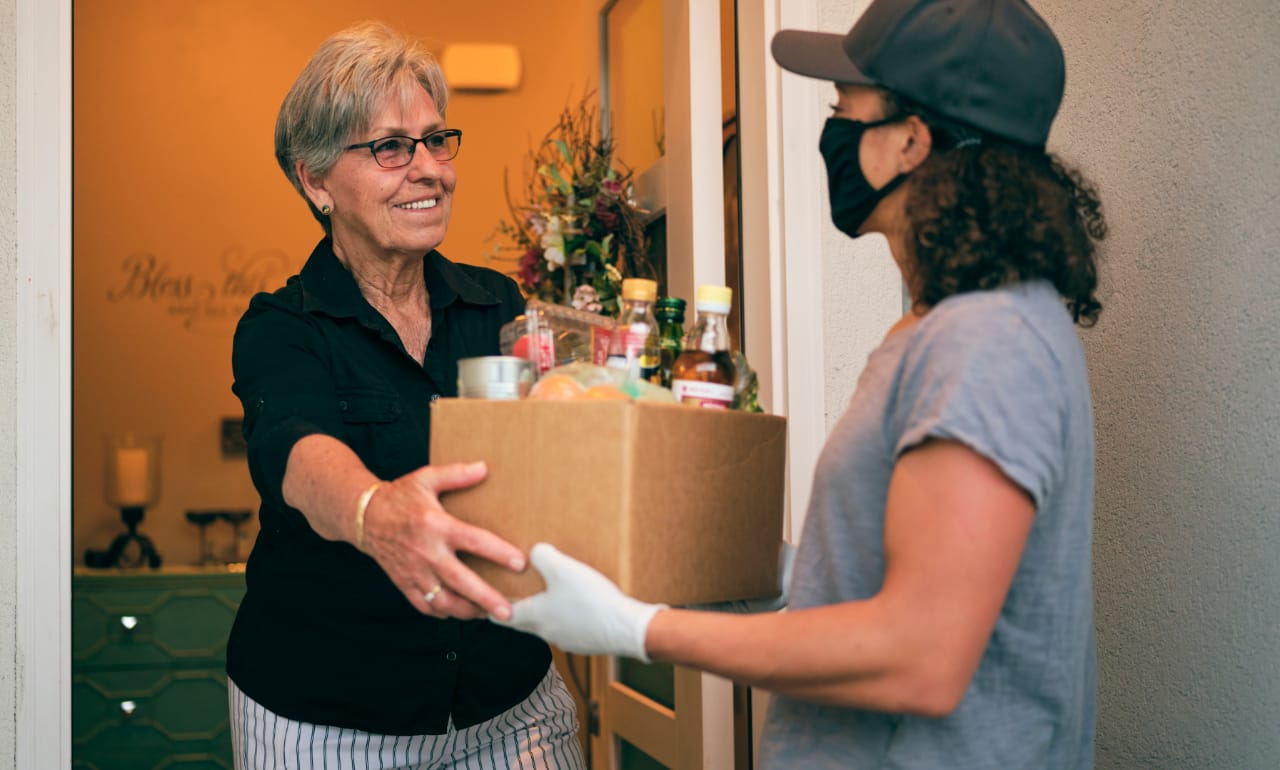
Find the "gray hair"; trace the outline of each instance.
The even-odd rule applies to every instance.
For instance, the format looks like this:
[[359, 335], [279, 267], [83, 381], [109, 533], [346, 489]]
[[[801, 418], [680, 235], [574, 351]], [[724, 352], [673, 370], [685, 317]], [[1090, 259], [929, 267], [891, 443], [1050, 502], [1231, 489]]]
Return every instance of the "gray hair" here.
[[421, 86], [431, 98], [443, 119], [448, 99], [447, 87], [438, 62], [420, 42], [407, 39], [382, 22], [362, 22], [333, 35], [321, 44], [291, 87], [280, 108], [275, 129], [275, 156], [287, 178], [304, 199], [327, 234], [331, 223], [306, 196], [296, 167], [299, 160], [312, 174], [323, 175], [334, 166], [352, 135], [366, 131], [389, 98], [397, 95], [403, 107], [408, 108]]

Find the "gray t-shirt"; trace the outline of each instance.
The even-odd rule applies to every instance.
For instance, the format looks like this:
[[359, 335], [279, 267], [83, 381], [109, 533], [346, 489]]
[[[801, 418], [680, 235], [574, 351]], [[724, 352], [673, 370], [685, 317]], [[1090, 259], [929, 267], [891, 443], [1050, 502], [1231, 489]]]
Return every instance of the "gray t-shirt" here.
[[[1095, 651], [1091, 575], [1091, 540], [1094, 482], [1094, 445], [1091, 402], [1082, 345], [1059, 295], [1048, 283], [1037, 282], [954, 296], [938, 304], [917, 325], [889, 336], [870, 356], [848, 408], [828, 438], [818, 462], [790, 592], [792, 609], [866, 599], [878, 593], [884, 576], [883, 524], [887, 490], [897, 457], [931, 437], [959, 441], [990, 460], [1035, 499], [1036, 517], [1011, 587], [977, 671], [956, 711], [944, 718], [933, 719], [819, 705], [779, 696], [772, 698], [762, 742], [763, 768], [963, 768], [967, 770], [1078, 770], [1092, 768], [1095, 713]], [[832, 645], [853, 642], [856, 629], [845, 639], [831, 639]]]

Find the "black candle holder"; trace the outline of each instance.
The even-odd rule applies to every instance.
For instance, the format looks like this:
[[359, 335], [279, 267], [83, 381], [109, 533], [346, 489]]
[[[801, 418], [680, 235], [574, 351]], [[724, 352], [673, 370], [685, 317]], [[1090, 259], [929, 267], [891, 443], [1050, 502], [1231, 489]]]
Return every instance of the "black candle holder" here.
[[241, 561], [240, 549], [241, 527], [251, 516], [253, 511], [246, 509], [220, 511], [220, 516], [223, 520], [231, 524], [233, 528], [233, 541], [229, 558], [230, 562], [235, 563]]
[[85, 561], [88, 567], [138, 567], [146, 565], [152, 568], [158, 568], [162, 561], [151, 540], [145, 535], [137, 531], [137, 527], [144, 517], [144, 508], [140, 506], [126, 506], [121, 508], [121, 516], [127, 531], [117, 536], [106, 551], [87, 550]]
[[192, 510], [187, 510], [184, 517], [199, 528], [199, 557], [198, 564], [205, 565], [211, 564], [216, 562], [213, 550], [209, 545], [207, 529], [220, 515], [220, 511]]

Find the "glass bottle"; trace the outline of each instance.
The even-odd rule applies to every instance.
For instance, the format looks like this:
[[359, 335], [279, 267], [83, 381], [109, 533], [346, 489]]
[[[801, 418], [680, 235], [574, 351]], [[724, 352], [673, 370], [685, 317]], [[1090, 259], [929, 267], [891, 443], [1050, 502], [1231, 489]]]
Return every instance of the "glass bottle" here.
[[685, 300], [677, 297], [665, 297], [658, 300], [655, 307], [655, 314], [659, 327], [660, 371], [662, 385], [669, 388], [671, 384], [671, 371], [675, 360], [679, 355], [682, 349], [684, 332], [683, 323], [686, 304]]
[[684, 339], [683, 350], [673, 365], [671, 388], [678, 402], [708, 408], [728, 409], [732, 406], [734, 398], [735, 369], [730, 351], [727, 318], [731, 307], [732, 291], [729, 287], [704, 285], [698, 287], [695, 299], [696, 321]]
[[657, 296], [657, 282], [649, 279], [631, 278], [623, 280], [621, 288], [621, 312], [611, 341], [608, 365], [625, 369], [629, 377], [647, 380], [656, 384], [660, 384], [660, 361], [658, 325], [652, 309]]

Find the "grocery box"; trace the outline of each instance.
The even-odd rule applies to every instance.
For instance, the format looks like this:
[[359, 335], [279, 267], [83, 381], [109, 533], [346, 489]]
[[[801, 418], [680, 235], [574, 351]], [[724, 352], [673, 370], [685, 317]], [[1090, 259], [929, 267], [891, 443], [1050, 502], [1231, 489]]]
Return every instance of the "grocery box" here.
[[[778, 550], [782, 535], [786, 419], [776, 416], [633, 401], [566, 401], [442, 399], [432, 405], [431, 436], [432, 464], [486, 460], [489, 470], [487, 480], [474, 487], [444, 494], [443, 505], [454, 516], [494, 532], [526, 551], [536, 542], [546, 541], [611, 577], [625, 592], [645, 601], [683, 604], [769, 596], [776, 594]], [[512, 599], [539, 592], [545, 587], [535, 569], [518, 574], [473, 557], [467, 564]]]

